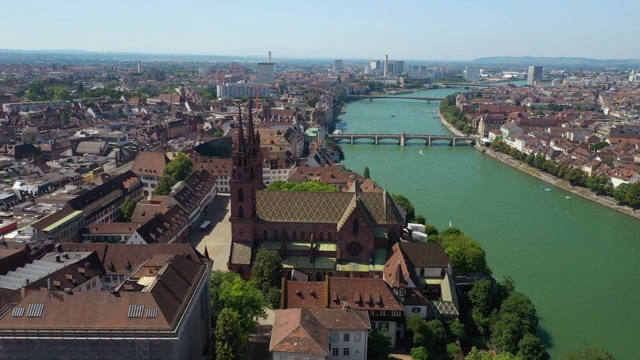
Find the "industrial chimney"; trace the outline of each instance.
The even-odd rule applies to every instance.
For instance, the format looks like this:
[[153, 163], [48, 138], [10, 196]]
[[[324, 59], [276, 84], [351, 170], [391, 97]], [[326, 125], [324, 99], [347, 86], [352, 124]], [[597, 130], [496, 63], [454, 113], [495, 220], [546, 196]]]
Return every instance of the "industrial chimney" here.
[[269, 61], [267, 62], [271, 63], [271, 51], [269, 51]]

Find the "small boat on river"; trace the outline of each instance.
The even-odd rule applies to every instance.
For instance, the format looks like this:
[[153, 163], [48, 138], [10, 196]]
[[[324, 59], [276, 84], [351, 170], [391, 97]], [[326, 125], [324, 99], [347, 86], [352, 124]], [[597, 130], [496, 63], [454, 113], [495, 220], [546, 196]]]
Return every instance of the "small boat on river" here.
[[552, 192], [552, 189], [548, 188], [543, 189], [548, 192]]

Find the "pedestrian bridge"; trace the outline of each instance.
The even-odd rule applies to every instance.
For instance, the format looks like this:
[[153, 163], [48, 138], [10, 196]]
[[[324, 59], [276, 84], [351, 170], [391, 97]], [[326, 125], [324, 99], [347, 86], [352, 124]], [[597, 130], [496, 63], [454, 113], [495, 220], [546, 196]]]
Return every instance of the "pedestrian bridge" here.
[[450, 146], [463, 145], [475, 145], [477, 137], [473, 136], [441, 135], [419, 134], [407, 134], [404, 132], [400, 134], [332, 134], [327, 137], [337, 142], [337, 141], [348, 140], [352, 144], [365, 144], [373, 142], [373, 144], [378, 145], [380, 141], [387, 140], [397, 140], [400, 146], [404, 146], [411, 141], [418, 143], [423, 142], [428, 146], [430, 146], [436, 142], [448, 142]]

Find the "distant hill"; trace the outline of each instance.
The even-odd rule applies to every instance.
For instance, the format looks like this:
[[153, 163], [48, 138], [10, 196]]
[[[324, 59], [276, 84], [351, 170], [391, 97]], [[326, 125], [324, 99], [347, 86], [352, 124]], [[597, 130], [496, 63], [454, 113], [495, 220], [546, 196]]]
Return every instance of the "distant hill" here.
[[471, 64], [480, 65], [509, 66], [527, 66], [536, 65], [554, 67], [640, 67], [640, 59], [613, 59], [603, 60], [587, 58], [563, 57], [512, 57], [505, 56], [501, 57], [486, 57], [473, 60]]

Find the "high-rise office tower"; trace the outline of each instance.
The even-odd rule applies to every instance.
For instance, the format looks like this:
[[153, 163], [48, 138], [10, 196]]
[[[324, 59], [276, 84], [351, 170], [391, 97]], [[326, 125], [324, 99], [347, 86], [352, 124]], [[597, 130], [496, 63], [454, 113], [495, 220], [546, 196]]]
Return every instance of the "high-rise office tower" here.
[[343, 60], [335, 60], [334, 63], [334, 70], [337, 71], [342, 71], [343, 69]]
[[527, 81], [527, 85], [531, 86], [535, 84], [536, 81], [542, 79], [543, 66], [529, 66], [528, 70]]
[[479, 80], [480, 75], [480, 71], [479, 67], [475, 66], [467, 66], [466, 69], [465, 76], [465, 80], [469, 82], [478, 82]]

